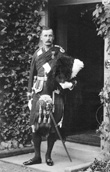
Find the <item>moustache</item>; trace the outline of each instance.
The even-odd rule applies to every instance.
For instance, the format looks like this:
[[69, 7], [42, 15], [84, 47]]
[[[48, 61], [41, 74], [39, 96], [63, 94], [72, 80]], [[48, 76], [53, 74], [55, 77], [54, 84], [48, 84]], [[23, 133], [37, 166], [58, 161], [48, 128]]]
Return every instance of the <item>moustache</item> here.
[[51, 41], [46, 41], [46, 43], [51, 43]]

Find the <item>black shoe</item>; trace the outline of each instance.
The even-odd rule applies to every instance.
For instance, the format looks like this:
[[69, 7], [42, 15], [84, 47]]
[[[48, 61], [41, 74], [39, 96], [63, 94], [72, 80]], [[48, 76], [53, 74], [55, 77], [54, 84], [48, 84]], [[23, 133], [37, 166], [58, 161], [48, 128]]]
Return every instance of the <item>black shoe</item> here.
[[54, 164], [53, 160], [51, 158], [48, 158], [47, 160], [46, 158], [46, 162], [48, 166], [53, 166]]
[[30, 159], [30, 160], [23, 163], [25, 165], [30, 165], [37, 164], [41, 164], [42, 162], [41, 158], [40, 158], [36, 160], [34, 159]]

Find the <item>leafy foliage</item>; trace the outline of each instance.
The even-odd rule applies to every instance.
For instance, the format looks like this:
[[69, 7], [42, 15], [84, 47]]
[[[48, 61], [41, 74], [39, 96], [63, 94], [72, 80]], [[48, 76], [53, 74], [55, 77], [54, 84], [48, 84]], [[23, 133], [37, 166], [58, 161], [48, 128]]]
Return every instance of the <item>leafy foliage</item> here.
[[77, 172], [110, 172], [110, 161], [107, 162], [105, 161], [95, 159], [93, 163], [86, 169], [84, 169]]
[[108, 77], [106, 82], [105, 82], [104, 86], [99, 94], [102, 105], [103, 103], [105, 107], [107, 103], [109, 106], [110, 102], [110, 77]]
[[4, 0], [0, 2], [0, 60], [0, 82], [1, 80], [0, 87], [0, 119], [1, 139], [4, 140], [16, 139], [19, 143], [26, 144], [30, 138], [29, 114], [29, 111], [27, 105], [27, 96], [26, 96], [29, 74], [30, 62], [33, 54], [36, 49], [38, 45], [38, 40], [41, 27], [39, 24], [41, 17], [39, 11], [40, 8], [45, 6], [45, 0]]
[[106, 38], [107, 37], [109, 41], [108, 44], [109, 44], [108, 47], [109, 50], [110, 46], [110, 4], [105, 5], [101, 4], [102, 5], [97, 4], [96, 7], [96, 8], [93, 13], [93, 19], [96, 24], [96, 26], [97, 34], [103, 37], [104, 38]]
[[[102, 159], [103, 159], [104, 162], [101, 164], [98, 160], [97, 162], [99, 163], [94, 163], [95, 167], [96, 165], [96, 171], [99, 166], [99, 171], [105, 171], [109, 172], [110, 170], [110, 135], [110, 77], [108, 77], [106, 83], [105, 81], [104, 86], [99, 94], [101, 102], [105, 108], [106, 110], [105, 116], [106, 120], [103, 121], [99, 128], [98, 132], [100, 133], [101, 141], [101, 147], [103, 155]], [[98, 5], [97, 4], [95, 11], [93, 12], [94, 22], [96, 23], [96, 27], [97, 29], [98, 35], [102, 36], [105, 40], [106, 37], [108, 40], [108, 46], [106, 52], [107, 50], [110, 56], [110, 1], [108, 0], [102, 0], [102, 3], [104, 4]], [[109, 63], [105, 62], [106, 68], [110, 67], [109, 66]], [[105, 163], [105, 167], [104, 165]]]

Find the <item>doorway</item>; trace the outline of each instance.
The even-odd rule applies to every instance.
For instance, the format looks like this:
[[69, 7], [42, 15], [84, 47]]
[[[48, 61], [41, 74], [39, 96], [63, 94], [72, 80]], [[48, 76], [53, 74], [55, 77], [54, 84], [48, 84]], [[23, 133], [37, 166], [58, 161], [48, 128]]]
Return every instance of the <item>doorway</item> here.
[[98, 110], [101, 104], [100, 103], [99, 93], [103, 86], [103, 81], [104, 71], [103, 67], [104, 55], [104, 42], [101, 37], [97, 36], [95, 24], [93, 23], [92, 14], [93, 10], [95, 9], [96, 3], [89, 4], [74, 5], [66, 6], [61, 6], [54, 8], [50, 20], [50, 24], [53, 28], [56, 34], [55, 36], [57, 44], [59, 44], [64, 47], [69, 55], [75, 58], [78, 58], [83, 61], [85, 66], [83, 70], [79, 73], [77, 77], [78, 83], [76, 88], [72, 91], [67, 91], [67, 94], [65, 108], [65, 114], [64, 125], [67, 135], [71, 135], [75, 133], [79, 133], [91, 131], [95, 131], [99, 127], [99, 123], [101, 123], [103, 116], [103, 109]]

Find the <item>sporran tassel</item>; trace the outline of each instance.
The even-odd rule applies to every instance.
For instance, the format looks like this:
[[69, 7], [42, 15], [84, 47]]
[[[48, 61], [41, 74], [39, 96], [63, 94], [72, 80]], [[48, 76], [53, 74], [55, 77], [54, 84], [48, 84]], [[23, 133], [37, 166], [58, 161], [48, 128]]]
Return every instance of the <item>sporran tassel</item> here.
[[42, 112], [41, 105], [39, 105], [39, 114], [38, 123], [41, 123], [41, 114]]

